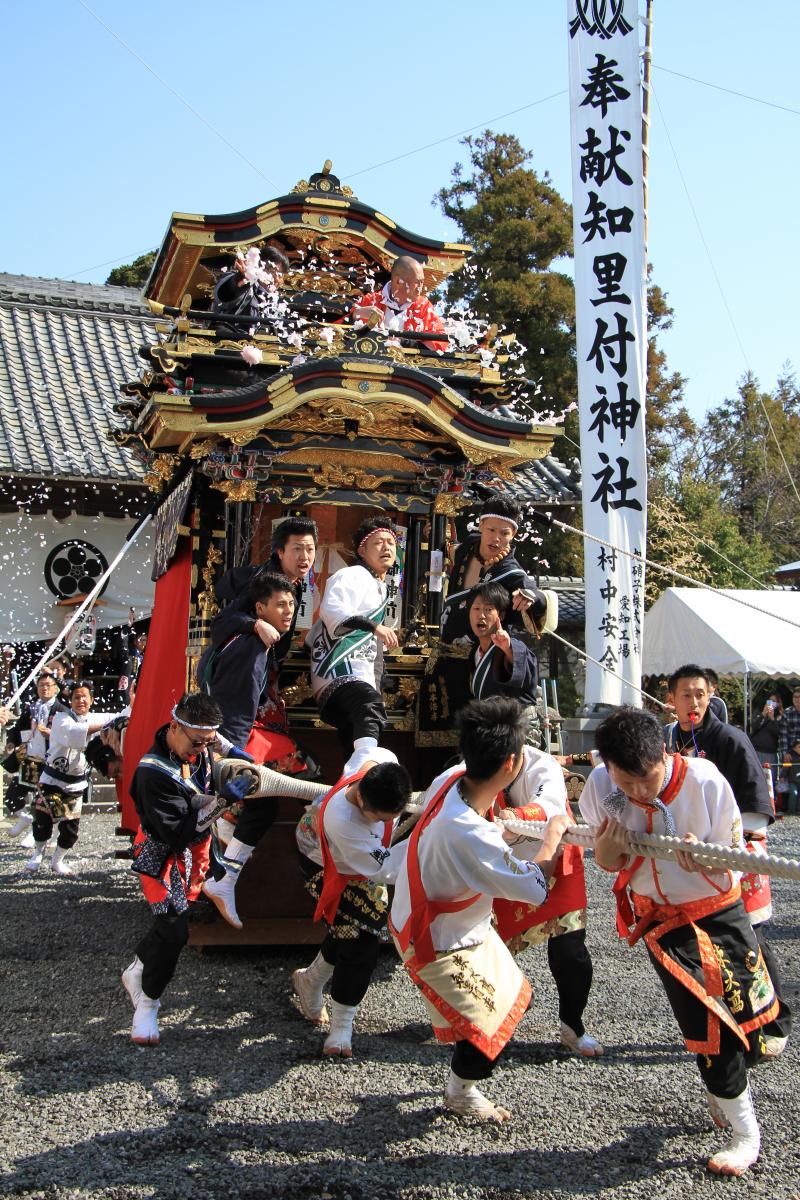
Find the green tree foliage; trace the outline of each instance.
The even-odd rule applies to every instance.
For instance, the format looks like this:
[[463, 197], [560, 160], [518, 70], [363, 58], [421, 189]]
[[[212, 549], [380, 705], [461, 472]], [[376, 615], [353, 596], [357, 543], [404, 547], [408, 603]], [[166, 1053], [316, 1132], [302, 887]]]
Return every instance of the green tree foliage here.
[[[796, 486], [800, 480], [800, 393], [792, 373], [788, 369], [778, 381], [774, 394], [762, 391], [752, 373], [745, 374], [735, 398], [728, 399], [708, 413], [700, 437], [701, 463], [707, 476], [718, 483], [723, 504], [734, 517], [738, 531], [745, 544], [759, 538], [770, 546], [773, 565], [796, 558], [800, 535], [800, 503], [790, 481], [790, 475]], [[787, 464], [782, 461], [778, 443]]]
[[110, 273], [105, 282], [109, 285], [143, 288], [149, 277], [156, 255], [156, 251], [151, 251], [140, 256], [131, 263], [114, 268]]
[[448, 283], [448, 302], [466, 301], [480, 317], [514, 332], [525, 347], [524, 365], [527, 377], [540, 386], [542, 395], [531, 399], [532, 407], [560, 411], [576, 398], [574, 286], [570, 276], [553, 265], [572, 254], [572, 208], [552, 186], [547, 172], [540, 176], [528, 165], [533, 157], [514, 136], [486, 131], [481, 135], [462, 139], [470, 159], [467, 170], [458, 162], [452, 170], [452, 183], [439, 191], [434, 201], [460, 228], [463, 239], [474, 247], [470, 271], [457, 273]]
[[680, 473], [681, 464], [691, 456], [697, 434], [697, 428], [685, 407], [684, 398], [685, 379], [681, 374], [668, 371], [666, 354], [658, 344], [658, 335], [672, 328], [674, 312], [668, 302], [667, 295], [652, 279], [652, 268], [648, 266], [647, 306], [648, 320], [646, 432], [649, 471], [651, 479]]

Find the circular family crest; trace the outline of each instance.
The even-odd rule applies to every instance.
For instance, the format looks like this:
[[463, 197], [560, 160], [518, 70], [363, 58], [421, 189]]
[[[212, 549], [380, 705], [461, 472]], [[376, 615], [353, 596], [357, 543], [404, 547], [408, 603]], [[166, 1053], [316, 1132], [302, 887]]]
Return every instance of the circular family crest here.
[[44, 569], [45, 581], [51, 592], [60, 599], [68, 599], [89, 593], [94, 587], [108, 565], [106, 558], [98, 548], [83, 540], [71, 539], [61, 543], [49, 552]]

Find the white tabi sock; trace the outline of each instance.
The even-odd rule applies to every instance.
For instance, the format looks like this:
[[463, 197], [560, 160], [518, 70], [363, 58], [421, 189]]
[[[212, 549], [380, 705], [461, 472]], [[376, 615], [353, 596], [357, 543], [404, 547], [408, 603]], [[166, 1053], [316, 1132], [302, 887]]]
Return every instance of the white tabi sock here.
[[731, 1127], [732, 1137], [726, 1146], [708, 1161], [709, 1170], [719, 1174], [739, 1176], [758, 1160], [760, 1149], [760, 1132], [748, 1086], [739, 1096], [731, 1099], [715, 1096], [711, 1116], [721, 1115], [725, 1123]]
[[51, 860], [51, 866], [54, 870], [62, 863], [68, 851], [67, 849], [57, 845]]
[[228, 872], [237, 876], [254, 851], [255, 847], [244, 843], [234, 837], [229, 841], [224, 853], [223, 864]]
[[461, 1116], [468, 1116], [487, 1121], [500, 1122], [510, 1119], [510, 1111], [493, 1103], [477, 1087], [475, 1081], [462, 1079], [451, 1068], [446, 1086], [444, 1102], [445, 1106]]
[[25, 865], [27, 870], [32, 871], [37, 871], [41, 865], [45, 853], [49, 842], [49, 838], [48, 841], [35, 841], [34, 846], [34, 853]]
[[304, 972], [305, 980], [315, 988], [319, 990], [320, 996], [325, 985], [332, 977], [334, 970], [334, 966], [328, 963], [324, 958], [320, 951], [314, 960]]
[[329, 1056], [352, 1057], [352, 1031], [354, 1019], [358, 1006], [346, 1006], [331, 999], [330, 1014], [330, 1030], [323, 1047], [323, 1054]]

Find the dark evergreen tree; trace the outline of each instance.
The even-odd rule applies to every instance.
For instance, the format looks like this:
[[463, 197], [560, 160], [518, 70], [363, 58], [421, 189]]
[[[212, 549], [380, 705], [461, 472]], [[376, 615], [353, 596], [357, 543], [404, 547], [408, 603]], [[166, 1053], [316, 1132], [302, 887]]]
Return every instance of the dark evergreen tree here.
[[140, 256], [130, 263], [114, 268], [110, 273], [105, 282], [109, 285], [143, 288], [149, 277], [156, 255], [156, 251], [151, 251]]

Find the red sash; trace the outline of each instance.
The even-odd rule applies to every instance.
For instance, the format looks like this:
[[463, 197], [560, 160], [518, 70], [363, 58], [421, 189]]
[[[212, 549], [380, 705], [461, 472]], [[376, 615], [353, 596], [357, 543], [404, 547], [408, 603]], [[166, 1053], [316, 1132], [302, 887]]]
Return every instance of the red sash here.
[[[636, 921], [628, 892], [629, 885], [632, 878], [644, 861], [644, 856], [637, 856], [628, 866], [619, 871], [613, 889], [617, 907], [616, 920], [617, 930], [620, 937], [627, 938]], [[678, 793], [684, 781], [688, 768], [687, 759], [676, 753], [671, 756], [673, 760], [673, 771], [669, 784], [659, 799], [667, 806]], [[653, 810], [648, 810], [648, 833], [652, 822]]]
[[[314, 921], [325, 920], [330, 926], [335, 919], [343, 891], [351, 882], [363, 880], [365, 876], [357, 874], [346, 874], [338, 871], [329, 848], [324, 829], [324, 814], [329, 801], [339, 792], [362, 779], [368, 770], [364, 769], [357, 773], [341, 780], [328, 793], [321, 802], [318, 818], [318, 831], [323, 863], [323, 885], [314, 915]], [[389, 847], [394, 822], [389, 821], [385, 823], [383, 846]]]
[[[493, 901], [498, 933], [504, 942], [525, 931], [571, 912], [578, 912], [586, 908], [587, 902], [583, 864], [584, 852], [581, 846], [566, 844], [553, 874], [553, 882], [546, 900], [539, 906], [498, 898]], [[533, 821], [548, 821], [547, 813], [541, 805], [534, 804], [511, 810], [515, 819]], [[568, 813], [572, 816], [571, 807], [567, 804]]]
[[402, 929], [393, 931], [402, 952], [406, 952], [413, 942], [416, 968], [422, 967], [434, 961], [436, 957], [431, 935], [431, 924], [441, 914], [458, 912], [470, 906], [480, 898], [480, 892], [460, 901], [432, 901], [427, 898], [422, 882], [418, 854], [418, 843], [422, 831], [439, 812], [446, 796], [455, 781], [466, 773], [466, 768], [454, 771], [441, 786], [418, 821], [409, 839], [406, 859], [409, 887], [410, 915]]

